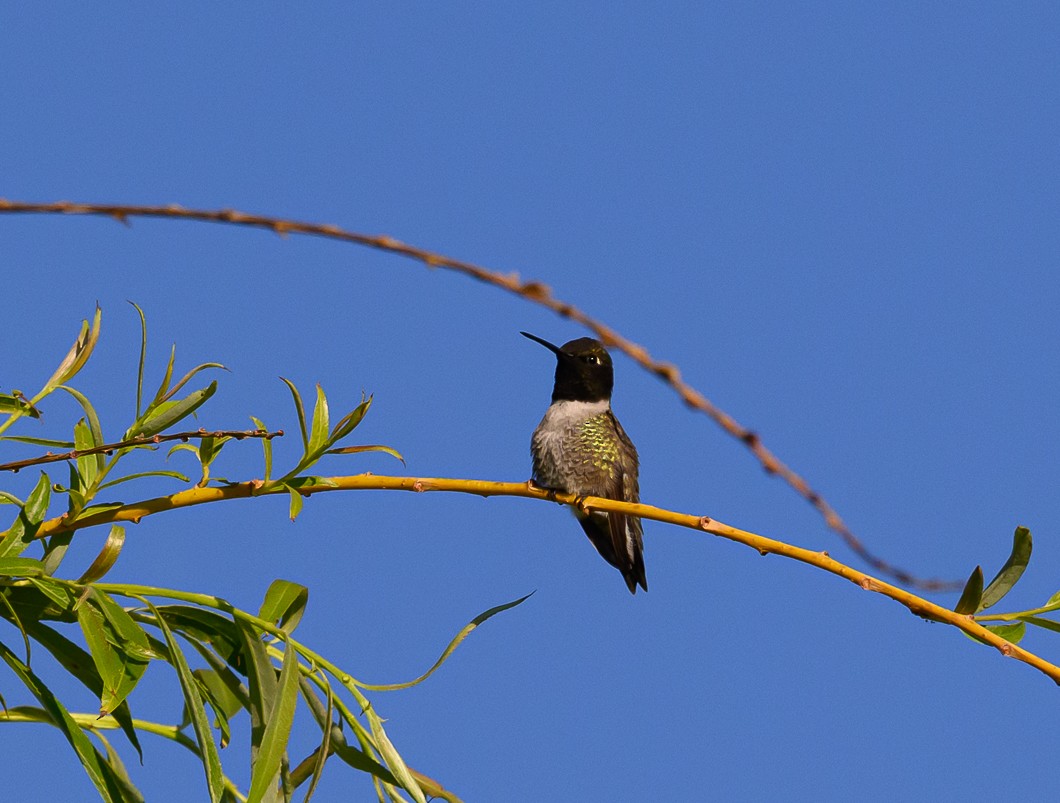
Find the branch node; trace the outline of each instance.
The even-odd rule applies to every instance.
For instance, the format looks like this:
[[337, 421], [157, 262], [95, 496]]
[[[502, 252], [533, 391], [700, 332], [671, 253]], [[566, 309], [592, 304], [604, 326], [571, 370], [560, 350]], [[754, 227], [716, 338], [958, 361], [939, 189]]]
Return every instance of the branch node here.
[[428, 490], [422, 480], [418, 480], [412, 485], [414, 492], [421, 493]]
[[708, 530], [711, 525], [713, 520], [708, 516], [702, 516], [699, 520], [699, 527], [704, 530]]

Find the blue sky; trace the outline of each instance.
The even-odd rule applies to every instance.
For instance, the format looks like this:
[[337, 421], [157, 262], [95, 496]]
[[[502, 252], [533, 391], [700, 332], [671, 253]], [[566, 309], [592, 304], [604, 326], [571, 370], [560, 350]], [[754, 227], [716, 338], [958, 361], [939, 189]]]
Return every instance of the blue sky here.
[[[1060, 12], [1051, 4], [682, 4], [617, 10], [613, 4], [320, 4], [264, 10], [189, 3], [177, 9], [62, 4], [31, 14], [0, 13], [7, 78], [0, 86], [0, 198], [228, 207], [382, 233], [477, 264], [534, 278], [670, 362], [818, 488], [876, 553], [921, 575], [961, 578], [980, 562], [989, 577], [1005, 559], [1016, 524], [1029, 526], [1037, 539], [1029, 572], [1002, 607], [1033, 608], [1060, 588], [1057, 444], [1060, 166]], [[417, 689], [373, 698], [403, 756], [469, 801], [734, 799], [1052, 798], [1056, 689], [1041, 675], [830, 575], [685, 530], [646, 525], [647, 594], [631, 597], [564, 509], [525, 500], [371, 492], [314, 496], [295, 525], [278, 499], [158, 515], [134, 528], [111, 579], [199, 590], [254, 609], [274, 576], [311, 587], [301, 637], [366, 682], [401, 682], [423, 672], [457, 630], [478, 612], [536, 589], [529, 602], [478, 629], [439, 673]], [[180, 368], [215, 359], [231, 368], [199, 422], [211, 428], [247, 427], [250, 414], [293, 433], [296, 422], [279, 375], [326, 388], [334, 408], [351, 408], [366, 389], [376, 402], [354, 440], [399, 448], [408, 469], [381, 454], [335, 458], [325, 470], [522, 480], [529, 475], [528, 437], [548, 404], [553, 363], [519, 329], [559, 342], [585, 333], [548, 312], [468, 279], [349, 245], [188, 222], [0, 216], [5, 312], [0, 389], [32, 387], [46, 378], [97, 300], [104, 308], [104, 339], [79, 382], [119, 435], [133, 410], [138, 326], [129, 298], [148, 314], [154, 382], [174, 341]], [[725, 435], [628, 360], [617, 356], [615, 409], [641, 452], [643, 501], [713, 518], [856, 562], [810, 508]], [[9, 725], [0, 730], [6, 765], [35, 768], [11, 780], [16, 792], [69, 799], [91, 793], [80, 766], [56, 731]], [[201, 769], [174, 747], [148, 738], [145, 767], [132, 772], [151, 801], [202, 799]], [[132, 702], [138, 715], [174, 720], [176, 680], [157, 667]], [[316, 800], [362, 799], [371, 789], [337, 763], [326, 773]], [[251, 444], [228, 448], [216, 470], [231, 479], [261, 476], [260, 452]], [[73, 423], [76, 410], [57, 400], [46, 410], [50, 427]], [[1057, 638], [1032, 632], [1023, 645], [1055, 659]], [[88, 533], [77, 544], [86, 566], [104, 534]], [[294, 442], [276, 445], [281, 459], [295, 459]], [[243, 779], [242, 755], [222, 756]], [[129, 498], [161, 492], [147, 482]]]

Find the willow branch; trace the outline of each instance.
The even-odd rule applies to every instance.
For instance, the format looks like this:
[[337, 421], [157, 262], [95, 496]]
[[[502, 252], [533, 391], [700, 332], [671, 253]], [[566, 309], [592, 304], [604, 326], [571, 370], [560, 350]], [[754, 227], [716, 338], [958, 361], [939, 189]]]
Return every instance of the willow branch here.
[[643, 347], [623, 337], [619, 333], [570, 304], [554, 296], [548, 286], [536, 280], [522, 281], [516, 273], [504, 274], [407, 244], [385, 235], [374, 236], [348, 231], [334, 225], [312, 223], [244, 213], [233, 210], [194, 210], [175, 205], [155, 206], [88, 204], [70, 202], [30, 203], [0, 199], [0, 213], [72, 214], [109, 216], [123, 223], [132, 217], [176, 218], [268, 229], [282, 236], [291, 233], [323, 237], [383, 250], [416, 260], [430, 267], [451, 270], [512, 293], [548, 309], [589, 329], [607, 346], [620, 351], [671, 387], [689, 407], [704, 413], [727, 433], [744, 444], [768, 473], [778, 476], [813, 506], [850, 549], [875, 570], [893, 577], [901, 583], [927, 590], [958, 590], [963, 583], [936, 579], [922, 579], [880, 558], [868, 550], [841, 518], [835, 509], [797, 473], [766, 448], [757, 433], [745, 427], [682, 379], [677, 366], [656, 359]]
[[240, 440], [248, 438], [258, 438], [268, 440], [285, 435], [282, 429], [271, 433], [265, 430], [224, 430], [210, 431], [200, 428], [199, 430], [166, 435], [142, 436], [99, 446], [57, 454], [49, 452], [34, 458], [0, 464], [0, 471], [8, 471], [17, 472], [31, 466], [63, 461], [100, 453], [108, 455], [118, 449], [149, 445], [156, 445], [163, 442], [179, 440], [185, 443], [192, 439], [217, 438], [225, 437]]
[[[582, 497], [544, 490], [531, 484], [448, 478], [424, 478], [364, 474], [323, 478], [319, 484], [301, 487], [299, 491], [307, 497], [315, 493], [360, 490], [439, 491], [464, 493], [482, 496], [510, 496], [557, 502], [586, 509], [622, 513], [704, 532], [750, 547], [763, 555], [775, 554], [816, 567], [851, 582], [861, 589], [878, 593], [899, 603], [918, 616], [952, 625], [973, 637], [994, 647], [1004, 655], [1026, 663], [1060, 684], [1060, 668], [983, 627], [972, 616], [960, 614], [832, 559], [827, 552], [810, 550], [730, 526], [706, 516], [680, 513], [644, 504], [635, 504], [594, 497]], [[266, 486], [258, 480], [219, 487], [195, 488], [98, 512], [69, 521], [65, 515], [41, 523], [35, 538], [42, 538], [98, 525], [119, 522], [139, 523], [145, 516], [207, 503], [287, 492], [285, 486]]]

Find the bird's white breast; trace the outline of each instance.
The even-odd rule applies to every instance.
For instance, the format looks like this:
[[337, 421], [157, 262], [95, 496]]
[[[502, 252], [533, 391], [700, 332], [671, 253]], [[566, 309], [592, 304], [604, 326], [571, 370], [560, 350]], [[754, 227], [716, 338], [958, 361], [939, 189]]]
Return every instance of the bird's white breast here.
[[563, 400], [552, 403], [534, 433], [532, 443], [535, 454], [534, 471], [536, 479], [548, 487], [567, 490], [576, 493], [588, 493], [599, 492], [590, 478], [577, 476], [591, 468], [591, 463], [585, 468], [576, 457], [579, 449], [585, 448], [578, 436], [578, 431], [583, 423], [609, 409], [609, 402], [605, 400], [593, 402]]

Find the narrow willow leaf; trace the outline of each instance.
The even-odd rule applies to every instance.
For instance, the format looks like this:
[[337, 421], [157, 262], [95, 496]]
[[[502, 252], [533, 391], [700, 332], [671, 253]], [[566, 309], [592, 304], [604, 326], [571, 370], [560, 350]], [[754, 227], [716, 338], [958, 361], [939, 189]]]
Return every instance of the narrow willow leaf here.
[[0, 558], [0, 575], [11, 577], [38, 577], [44, 575], [44, 564], [39, 560], [31, 558], [10, 557]]
[[59, 584], [46, 577], [36, 578], [30, 577], [29, 581], [38, 591], [54, 603], [60, 610], [67, 611], [71, 609], [74, 601], [72, 596], [65, 586]]
[[40, 478], [24, 504], [16, 521], [0, 542], [0, 557], [16, 557], [28, 546], [45, 518], [50, 501], [51, 486], [47, 474], [41, 472]]
[[135, 418], [138, 419], [141, 415], [144, 373], [146, 357], [147, 343], [147, 328], [145, 315], [141, 307], [132, 301], [129, 301], [136, 311], [139, 317], [141, 330], [141, 341], [138, 364], [136, 395], [136, 401]]
[[[30, 667], [32, 654], [30, 638], [25, 627], [10, 598], [7, 594], [0, 594], [0, 601], [4, 610], [7, 612], [7, 617], [19, 630], [23, 640], [25, 651], [25, 666]], [[0, 610], [0, 618], [4, 615]]]
[[[105, 467], [105, 456], [101, 453], [78, 456], [76, 460], [79, 474], [86, 487], [93, 487], [98, 477]], [[75, 426], [75, 450], [82, 451], [92, 449], [102, 445], [102, 443], [95, 441], [91, 429], [82, 418]]]
[[196, 375], [203, 370], [214, 369], [228, 370], [223, 364], [210, 362], [198, 365], [182, 377], [159, 401], [164, 402], [171, 398], [181, 389]]
[[224, 777], [216, 745], [213, 738], [198, 685], [176, 640], [165, 619], [148, 599], [142, 601], [154, 614], [159, 627], [162, 632], [169, 650], [170, 660], [176, 670], [187, 707], [192, 717], [192, 723], [205, 773], [210, 800], [214, 803], [220, 802], [224, 788]]
[[246, 669], [242, 661], [242, 639], [239, 631], [232, 619], [210, 610], [186, 605], [167, 605], [156, 608], [166, 619], [171, 628], [193, 642], [203, 642], [211, 645], [222, 658], [240, 672], [244, 674]]
[[389, 454], [399, 460], [404, 466], [405, 460], [401, 454], [391, 447], [383, 445], [374, 444], [368, 445], [352, 446], [327, 450], [327, 454], [350, 454], [370, 452], [381, 452]]
[[1055, 632], [1060, 632], [1060, 622], [1045, 617], [1037, 616], [1020, 616], [1020, 621], [1045, 629]]
[[293, 487], [286, 485], [288, 491], [290, 496], [289, 515], [291, 521], [294, 522], [301, 511], [304, 503], [304, 497]]
[[[27, 621], [26, 628], [33, 639], [42, 646], [73, 676], [99, 699], [103, 693], [103, 685], [90, 655], [79, 646], [40, 621]], [[142, 751], [133, 722], [127, 700], [114, 709], [111, 714], [137, 753], [141, 764], [143, 763]]]
[[391, 771], [402, 788], [409, 792], [417, 803], [427, 803], [424, 794], [418, 783], [412, 775], [404, 761], [388, 737], [382, 725], [382, 720], [375, 712], [373, 708], [369, 707], [366, 712], [375, 744], [386, 764]]
[[[397, 782], [391, 772], [374, 758], [358, 748], [348, 745], [341, 729], [341, 720], [339, 725], [331, 725], [329, 736], [330, 747], [339, 758], [350, 766], [360, 771], [368, 773], [386, 783], [393, 784]], [[303, 697], [319, 727], [326, 733], [325, 726], [332, 720], [327, 710], [319, 699], [313, 686], [303, 677], [300, 682]], [[329, 703], [333, 699], [330, 684], [326, 685]]]
[[134, 660], [146, 661], [164, 657], [164, 653], [160, 654], [152, 647], [148, 635], [129, 613], [109, 595], [97, 589], [91, 589], [90, 599], [99, 607], [109, 625], [113, 643]]
[[1032, 540], [1030, 530], [1024, 527], [1017, 527], [1014, 534], [1012, 550], [1008, 559], [1002, 568], [984, 591], [977, 611], [985, 610], [995, 604], [1007, 594], [1023, 574], [1028, 564], [1032, 550]]
[[460, 644], [474, 629], [494, 616], [519, 605], [526, 601], [535, 592], [531, 593], [513, 601], [494, 607], [475, 617], [454, 637], [438, 659], [424, 674], [413, 680], [404, 683], [380, 685], [360, 684], [362, 688], [374, 691], [390, 691], [410, 688], [424, 681], [440, 668]]
[[96, 582], [106, 575], [113, 566], [117, 559], [125, 542], [125, 528], [114, 523], [101, 550], [94, 560], [78, 580], [79, 584], [86, 584]]
[[[19, 417], [27, 415], [33, 418], [41, 418], [39, 410], [21, 398], [17, 391], [10, 394], [0, 394], [0, 414], [7, 414], [11, 416]], [[2, 438], [6, 440], [24, 440], [19, 438], [9, 436]], [[35, 442], [30, 439], [25, 439], [24, 442]]]
[[58, 389], [62, 390], [74, 397], [84, 411], [87, 422], [89, 426], [92, 442], [101, 445], [105, 442], [103, 438], [102, 431], [98, 415], [87, 397], [79, 391], [65, 385], [61, 385]]
[[1021, 621], [1013, 624], [995, 625], [984, 625], [987, 629], [1014, 644], [1018, 644], [1022, 639], [1025, 634], [1025, 623]]
[[[332, 688], [324, 673], [320, 672], [319, 676], [324, 684], [327, 695], [326, 700], [326, 706], [321, 704], [312, 686], [305, 677], [299, 678], [299, 687], [321, 729], [323, 739], [315, 751], [315, 758], [312, 765], [312, 772], [309, 786], [303, 799], [304, 803], [309, 803], [321, 778], [325, 764], [330, 752], [329, 748], [333, 724], [334, 702]], [[318, 711], [311, 708], [316, 703]]]
[[328, 437], [330, 426], [328, 402], [321, 386], [316, 384], [316, 397], [307, 453], [320, 454], [327, 448]]
[[308, 600], [309, 591], [307, 587], [285, 580], [277, 579], [270, 585], [257, 617], [277, 625], [287, 633], [292, 633], [302, 617]]
[[135, 473], [118, 478], [105, 483], [99, 486], [99, 491], [128, 481], [152, 477], [160, 477], [174, 479], [187, 483], [191, 481], [189, 477], [179, 472], [166, 470], [153, 470], [151, 471], [141, 472]]
[[97, 305], [91, 326], [87, 321], [82, 321], [81, 331], [70, 350], [57, 369], [45, 384], [42, 393], [50, 392], [71, 379], [80, 371], [91, 355], [99, 338], [101, 318], [101, 308]]
[[977, 566], [970, 576], [965, 586], [961, 596], [957, 604], [954, 609], [958, 614], [972, 614], [977, 611], [983, 592], [983, 574], [980, 566]]
[[[267, 484], [271, 478], [272, 468], [272, 446], [271, 439], [267, 438], [261, 438], [263, 448], [265, 468], [264, 475], [264, 480]], [[267, 431], [267, 429], [261, 420], [252, 416], [251, 419], [258, 430]]]
[[77, 606], [77, 617], [94, 663], [102, 681], [102, 692], [100, 698], [100, 717], [109, 714], [124, 700], [137, 684], [145, 671], [147, 663], [138, 656], [130, 656], [123, 648], [123, 644], [115, 646], [116, 639], [100, 607], [94, 603], [99, 601], [90, 597], [88, 603]]
[[279, 377], [290, 389], [296, 410], [304, 451], [309, 451], [309, 440], [304, 406], [299, 392], [293, 382], [283, 377]]
[[74, 442], [70, 441], [20, 436], [0, 436], [0, 440], [5, 441], [9, 441], [41, 446], [58, 449], [69, 450], [74, 448]]
[[345, 437], [359, 425], [367, 413], [372, 403], [372, 397], [367, 398], [369, 399], [364, 400], [352, 411], [345, 416], [337, 423], [332, 431], [329, 441], [333, 444]]
[[24, 506], [25, 502], [11, 493], [4, 491], [0, 491], [0, 504], [12, 504], [20, 507]]
[[278, 683], [278, 693], [273, 706], [269, 713], [260, 748], [253, 764], [248, 803], [258, 803], [274, 790], [278, 781], [297, 704], [299, 672], [297, 654], [292, 644], [286, 641], [283, 661]]
[[250, 705], [248, 709], [251, 721], [251, 753], [252, 763], [256, 761], [262, 742], [269, 712], [273, 709], [278, 692], [277, 673], [268, 657], [259, 629], [241, 619], [235, 619], [236, 625], [243, 642], [242, 654], [245, 663]]
[[77, 521], [91, 516], [120, 508], [124, 506], [124, 502], [108, 502], [90, 505], [84, 508], [77, 517]]
[[1049, 598], [1043, 607], [1051, 607], [1060, 604], [1060, 591], [1057, 591]]
[[126, 437], [140, 436], [149, 437], [162, 432], [190, 415], [209, 399], [216, 392], [217, 384], [215, 379], [207, 387], [189, 394], [178, 402], [165, 402], [149, 415], [147, 419], [126, 433]]
[[95, 735], [102, 743], [106, 752], [105, 760], [111, 768], [122, 787], [123, 799], [130, 801], [143, 799], [142, 795], [133, 783], [119, 755], [104, 734], [101, 729], [96, 729]]
[[233, 439], [228, 436], [223, 436], [219, 438], [212, 436], [205, 436], [200, 441], [199, 452], [200, 458], [204, 465], [210, 465], [216, 459], [224, 445]]
[[169, 384], [172, 377], [175, 360], [175, 351], [176, 347], [174, 343], [171, 347], [171, 352], [163, 378], [155, 395], [152, 401], [147, 407], [144, 412], [144, 416], [148, 415], [152, 408], [162, 403], [169, 389]]
[[110, 766], [98, 752], [62, 704], [45, 684], [0, 641], [0, 656], [33, 694], [48, 713], [54, 723], [72, 745], [86, 772], [102, 799], [109, 802], [123, 803], [123, 785]]
[[[76, 517], [84, 508], [88, 500], [85, 495], [86, 487], [77, 466], [76, 462], [71, 461], [67, 463], [69, 475], [69, 486], [66, 491], [69, 500], [68, 503], [67, 514], [71, 519]], [[55, 489], [58, 490], [58, 484]]]
[[[205, 702], [209, 704], [214, 713], [213, 727], [219, 731], [219, 743], [222, 750], [229, 744], [231, 736], [229, 724], [230, 715], [227, 705], [229, 699], [234, 699], [227, 689], [210, 670], [196, 669], [192, 673], [195, 678]], [[185, 703], [181, 724], [182, 729], [192, 721], [192, 716]], [[224, 703], [215, 696], [215, 691], [220, 691], [224, 696]], [[236, 710], [242, 710], [237, 702]]]

